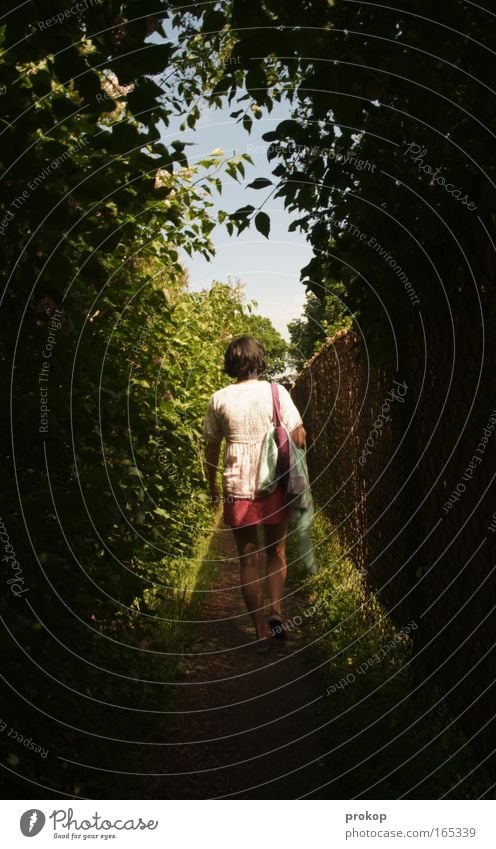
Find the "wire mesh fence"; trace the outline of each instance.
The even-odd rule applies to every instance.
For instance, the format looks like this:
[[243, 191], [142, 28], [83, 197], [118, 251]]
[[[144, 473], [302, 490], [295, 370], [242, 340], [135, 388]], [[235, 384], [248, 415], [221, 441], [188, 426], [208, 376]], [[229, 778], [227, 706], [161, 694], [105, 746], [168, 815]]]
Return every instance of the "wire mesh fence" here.
[[414, 667], [417, 686], [438, 685], [459, 724], [492, 773], [496, 773], [496, 684], [496, 504], [494, 479], [496, 472], [496, 341], [494, 279], [494, 256], [488, 244], [475, 246], [472, 269], [476, 283], [460, 272], [448, 304], [438, 304], [421, 316], [421, 333], [412, 321], [402, 341], [401, 354], [394, 366], [371, 367], [365, 346], [355, 331], [340, 331], [306, 364], [291, 393], [302, 414], [308, 435], [308, 463], [317, 504], [331, 520], [338, 533], [343, 550], [366, 575], [369, 583], [398, 627], [416, 619]]

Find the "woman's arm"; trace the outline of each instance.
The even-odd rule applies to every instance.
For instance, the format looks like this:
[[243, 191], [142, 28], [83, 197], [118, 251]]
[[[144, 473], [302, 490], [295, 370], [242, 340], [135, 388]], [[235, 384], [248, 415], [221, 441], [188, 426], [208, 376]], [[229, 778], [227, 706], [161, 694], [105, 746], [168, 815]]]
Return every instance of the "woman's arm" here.
[[306, 432], [303, 426], [301, 425], [294, 429], [291, 433], [291, 438], [298, 448], [304, 448], [306, 443]]
[[297, 447], [301, 449], [305, 448], [306, 442], [306, 432], [303, 425], [301, 416], [289, 392], [283, 385], [279, 384], [279, 396], [281, 408], [281, 417], [289, 432], [292, 440]]
[[220, 454], [221, 442], [208, 442], [206, 445], [205, 452], [210, 493], [212, 504], [217, 505], [219, 498], [219, 494], [216, 482], [216, 478]]

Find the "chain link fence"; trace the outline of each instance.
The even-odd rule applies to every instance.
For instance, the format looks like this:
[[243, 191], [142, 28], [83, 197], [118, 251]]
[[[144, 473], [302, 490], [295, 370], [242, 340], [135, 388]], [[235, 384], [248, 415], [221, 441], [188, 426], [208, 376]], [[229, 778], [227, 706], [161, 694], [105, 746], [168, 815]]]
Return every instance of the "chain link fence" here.
[[291, 393], [302, 414], [308, 435], [308, 462], [317, 505], [330, 518], [339, 535], [343, 551], [351, 557], [398, 627], [413, 619], [419, 624], [415, 633], [414, 686], [438, 686], [467, 737], [492, 773], [496, 773], [496, 650], [496, 504], [494, 479], [496, 472], [496, 348], [495, 259], [490, 243], [473, 246], [472, 275], [459, 270], [448, 301], [418, 312], [418, 320], [403, 326], [400, 352], [394, 366], [371, 367], [365, 346], [355, 331], [340, 331], [306, 364]]

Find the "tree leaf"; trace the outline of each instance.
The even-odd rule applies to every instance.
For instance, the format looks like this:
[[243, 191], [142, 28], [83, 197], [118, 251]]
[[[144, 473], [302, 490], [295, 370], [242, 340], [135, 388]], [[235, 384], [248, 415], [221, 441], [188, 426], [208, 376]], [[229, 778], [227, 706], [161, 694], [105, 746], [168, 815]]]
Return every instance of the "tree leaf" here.
[[251, 130], [253, 122], [251, 118], [247, 115], [245, 115], [242, 120], [242, 124], [244, 129], [250, 134]]
[[249, 215], [254, 211], [254, 207], [251, 205], [247, 205], [241, 208], [240, 208], [230, 215], [230, 220], [235, 220], [245, 218]]
[[247, 185], [247, 188], [260, 189], [264, 188], [273, 184], [271, 180], [266, 178], [258, 177], [251, 183]]
[[263, 212], [259, 212], [255, 218], [255, 225], [257, 230], [263, 235], [268, 238], [270, 230], [270, 219], [268, 215]]

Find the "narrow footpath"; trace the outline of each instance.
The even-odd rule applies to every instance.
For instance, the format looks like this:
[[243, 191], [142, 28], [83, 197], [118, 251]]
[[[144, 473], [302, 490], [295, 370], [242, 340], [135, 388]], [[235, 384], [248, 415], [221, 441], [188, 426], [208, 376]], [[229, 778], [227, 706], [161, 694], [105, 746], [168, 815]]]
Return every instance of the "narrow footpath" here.
[[215, 549], [223, 559], [216, 584], [203, 606], [202, 623], [188, 626], [194, 631], [193, 651], [199, 654], [184, 658], [182, 674], [174, 688], [173, 715], [167, 718], [167, 746], [155, 749], [156, 755], [147, 758], [148, 765], [154, 760], [153, 772], [168, 773], [150, 777], [148, 787], [149, 798], [203, 799], [222, 798], [296, 799], [311, 793], [322, 782], [324, 771], [320, 760], [323, 751], [318, 732], [322, 686], [306, 659], [304, 630], [294, 625], [304, 613], [302, 606], [308, 603], [289, 576], [286, 588], [288, 596], [283, 608], [284, 617], [290, 624], [285, 641], [272, 640], [272, 651], [260, 657], [254, 650], [252, 625], [245, 608], [239, 584], [239, 567], [234, 540], [229, 529], [221, 525], [216, 530]]

